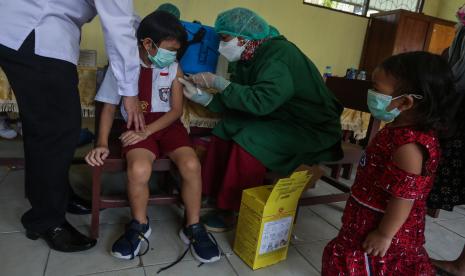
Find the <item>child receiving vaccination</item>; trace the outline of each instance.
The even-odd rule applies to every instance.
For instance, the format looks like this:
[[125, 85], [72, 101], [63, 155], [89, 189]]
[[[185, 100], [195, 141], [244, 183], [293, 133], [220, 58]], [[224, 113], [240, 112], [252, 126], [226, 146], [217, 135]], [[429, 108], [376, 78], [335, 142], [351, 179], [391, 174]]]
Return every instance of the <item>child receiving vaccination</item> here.
[[446, 62], [439, 56], [424, 52], [412, 52], [394, 56], [387, 59], [373, 72], [374, 91], [369, 89], [367, 103], [373, 117], [389, 123], [380, 130], [368, 146], [359, 164], [357, 175], [344, 211], [340, 233], [325, 247], [322, 263], [322, 275], [393, 275], [397, 276], [408, 275], [435, 275], [435, 270], [424, 247], [425, 239], [424, 233], [425, 227], [426, 201], [432, 186], [440, 155], [438, 136], [444, 130], [448, 119], [447, 108], [453, 99], [455, 91], [452, 74]]
[[[143, 241], [147, 242], [151, 232], [147, 210], [149, 194], [148, 182], [152, 171], [152, 164], [156, 158], [167, 156], [176, 164], [182, 179], [182, 189], [181, 194], [186, 210], [186, 225], [179, 233], [181, 239], [190, 246], [193, 256], [201, 262], [214, 262], [220, 259], [220, 252], [216, 244], [199, 221], [199, 216], [201, 201], [201, 169], [199, 161], [191, 146], [187, 132], [179, 120], [182, 113], [183, 97], [182, 86], [176, 78], [184, 76], [176, 60], [177, 51], [187, 43], [187, 34], [179, 20], [172, 15], [162, 11], [155, 11], [142, 20], [137, 30], [137, 38], [139, 42], [140, 71], [138, 95], [146, 124], [144, 132], [138, 132], [128, 128], [120, 137], [127, 164], [128, 181], [127, 186], [132, 218], [121, 237], [113, 244], [111, 254], [117, 258], [132, 259], [138, 255]], [[92, 166], [102, 165], [109, 154], [108, 139], [114, 116], [120, 97], [116, 92], [117, 83], [112, 72], [108, 71], [95, 99], [105, 103], [102, 110], [97, 144], [95, 148], [86, 155], [86, 161]], [[121, 110], [124, 118], [126, 113], [122, 105]]]

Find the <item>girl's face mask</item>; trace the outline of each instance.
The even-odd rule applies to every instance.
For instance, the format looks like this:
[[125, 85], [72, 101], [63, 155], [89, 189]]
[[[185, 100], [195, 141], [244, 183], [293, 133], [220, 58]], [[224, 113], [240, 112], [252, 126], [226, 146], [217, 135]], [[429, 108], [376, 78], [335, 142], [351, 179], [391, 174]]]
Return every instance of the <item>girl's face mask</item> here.
[[411, 96], [419, 100], [423, 99], [423, 96], [415, 94], [404, 94], [393, 98], [392, 96], [383, 94], [375, 91], [375, 90], [369, 88], [367, 96], [367, 104], [370, 111], [373, 117], [382, 121], [387, 122], [392, 122], [401, 112], [399, 109], [395, 108], [389, 111], [385, 109], [390, 105], [392, 101], [400, 98], [406, 96]]
[[171, 51], [158, 47], [154, 42], [153, 44], [157, 48], [157, 52], [155, 55], [151, 55], [148, 50], [146, 50], [148, 59], [158, 68], [164, 68], [170, 65], [174, 62], [176, 61], [177, 52], [175, 51]]

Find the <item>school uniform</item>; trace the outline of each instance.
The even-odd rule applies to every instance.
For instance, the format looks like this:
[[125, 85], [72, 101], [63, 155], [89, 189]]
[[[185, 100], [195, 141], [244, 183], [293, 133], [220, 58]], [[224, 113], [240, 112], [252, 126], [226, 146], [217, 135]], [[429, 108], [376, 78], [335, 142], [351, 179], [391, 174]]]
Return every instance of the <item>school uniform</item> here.
[[[171, 94], [172, 84], [177, 75], [178, 63], [176, 62], [167, 67], [161, 69], [154, 66], [147, 66], [140, 60], [139, 95], [138, 94], [146, 125], [153, 123], [171, 110]], [[190, 140], [187, 131], [179, 119], [167, 127], [152, 134], [146, 139], [135, 144], [123, 148], [123, 156], [132, 149], [139, 148], [143, 148], [149, 150], [157, 157], [165, 156], [178, 148], [185, 146], [191, 146]], [[107, 73], [95, 99], [97, 101], [116, 105], [120, 105], [121, 97], [115, 93], [116, 83], [115, 77], [111, 69]], [[127, 113], [121, 104], [121, 113], [124, 119], [127, 120]]]

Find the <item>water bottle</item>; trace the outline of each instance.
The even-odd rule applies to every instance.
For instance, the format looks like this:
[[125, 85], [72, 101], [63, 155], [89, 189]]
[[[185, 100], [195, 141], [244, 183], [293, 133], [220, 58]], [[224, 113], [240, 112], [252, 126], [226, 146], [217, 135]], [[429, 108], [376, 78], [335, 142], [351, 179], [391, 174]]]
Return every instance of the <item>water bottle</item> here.
[[358, 80], [366, 80], [366, 72], [362, 70], [363, 71], [360, 71], [357, 77]]
[[357, 70], [354, 68], [349, 68], [348, 70], [347, 68], [346, 77], [348, 79], [356, 79], [357, 74]]
[[323, 75], [323, 79], [326, 80], [327, 78], [332, 76], [332, 67], [330, 66], [326, 66], [325, 69], [325, 71]]

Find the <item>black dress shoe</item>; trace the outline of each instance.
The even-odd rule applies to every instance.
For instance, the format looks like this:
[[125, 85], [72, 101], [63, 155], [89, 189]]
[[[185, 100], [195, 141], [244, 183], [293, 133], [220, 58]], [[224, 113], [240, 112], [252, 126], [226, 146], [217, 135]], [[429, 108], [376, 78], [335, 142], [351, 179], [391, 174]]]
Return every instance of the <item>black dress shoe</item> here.
[[67, 208], [67, 212], [72, 214], [81, 215], [90, 214], [91, 212], [91, 202], [84, 199], [76, 195], [74, 195], [70, 197]]
[[58, 251], [65, 252], [75, 252], [87, 250], [91, 248], [96, 245], [96, 240], [89, 238], [82, 234], [78, 231], [71, 225], [67, 221], [61, 225], [56, 227], [51, 228], [42, 234], [28, 230], [26, 230], [26, 235], [29, 239], [33, 240], [37, 240], [38, 238], [42, 238], [46, 241], [50, 248]]

